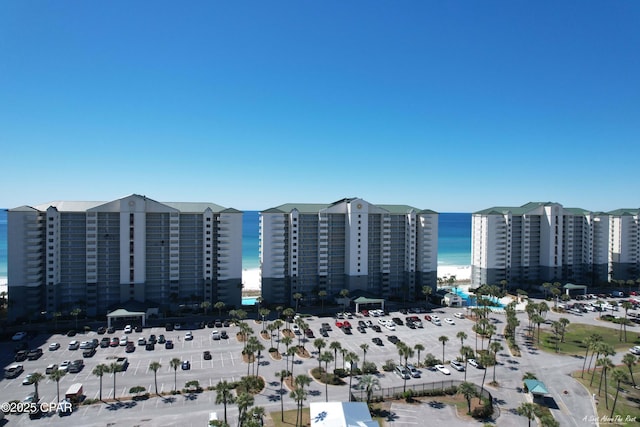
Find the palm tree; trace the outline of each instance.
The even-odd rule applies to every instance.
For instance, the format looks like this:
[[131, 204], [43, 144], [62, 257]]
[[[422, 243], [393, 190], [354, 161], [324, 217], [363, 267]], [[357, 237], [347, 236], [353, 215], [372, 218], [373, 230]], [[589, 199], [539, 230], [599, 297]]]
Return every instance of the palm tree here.
[[[99, 364], [93, 369], [92, 374], [100, 378], [99, 383], [100, 381], [99, 390], [99, 400], [102, 400], [102, 383], [103, 375], [110, 372], [110, 367], [104, 364]], [[60, 371], [63, 372], [65, 371]]]
[[293, 371], [295, 359], [295, 355], [297, 354], [297, 349], [294, 347], [292, 347], [287, 350], [287, 355], [290, 356], [291, 356], [291, 374], [293, 377]]
[[31, 381], [34, 386], [35, 390], [35, 396], [38, 397], [39, 395], [38, 390], [39, 382], [46, 378], [45, 375], [40, 372], [33, 372], [31, 375]]
[[442, 344], [443, 348], [442, 357], [442, 362], [444, 365], [445, 361], [445, 347], [446, 341], [447, 343], [449, 339], [448, 337], [443, 335], [444, 336], [440, 336], [438, 339]]
[[334, 341], [329, 344], [329, 348], [333, 350], [334, 352], [334, 370], [337, 369], [337, 352], [342, 349], [340, 342]]
[[537, 414], [537, 408], [535, 404], [534, 403], [524, 402], [516, 409], [517, 414], [523, 416], [525, 416], [529, 421], [528, 425], [531, 427], [531, 422], [535, 417]]
[[459, 331], [455, 336], [461, 340], [461, 347], [464, 346], [464, 340], [468, 338], [467, 334], [463, 331]]
[[334, 356], [332, 355], [330, 351], [325, 351], [325, 352], [318, 356], [319, 362], [324, 362], [325, 364], [324, 380], [325, 384], [325, 388], [326, 402], [328, 402], [328, 378], [327, 373], [328, 367], [328, 363], [334, 360]]
[[634, 388], [636, 387], [635, 378], [634, 380], [633, 371], [633, 366], [635, 366], [638, 360], [636, 356], [630, 353], [628, 353], [623, 356], [622, 360], [623, 364], [627, 366]]
[[159, 362], [155, 361], [151, 361], [149, 365], [149, 369], [153, 371], [154, 375], [155, 391], [156, 395], [158, 395], [157, 375], [157, 372], [161, 367], [162, 366]]
[[297, 405], [296, 414], [296, 426], [298, 426], [301, 418], [301, 414], [303, 403], [307, 396], [307, 391], [301, 388], [297, 388], [290, 392], [290, 397], [295, 400]]
[[414, 345], [414, 349], [417, 353], [417, 359], [418, 357], [417, 363], [418, 368], [420, 365], [420, 353], [425, 350], [425, 348], [422, 344], [418, 343]]
[[343, 307], [343, 311], [346, 311], [347, 303], [347, 298], [349, 294], [349, 290], [347, 289], [342, 289], [339, 294], [344, 301], [345, 301]]
[[267, 324], [265, 320], [265, 318], [269, 315], [271, 310], [270, 310], [267, 308], [262, 308], [259, 310], [259, 314], [262, 320], [262, 325], [263, 325], [262, 329], [263, 333], [266, 329]]
[[612, 372], [612, 378], [616, 383], [616, 392], [611, 412], [610, 417], [613, 418], [614, 413], [620, 388], [620, 383], [623, 381], [627, 381], [628, 379], [626, 372], [625, 372], [621, 369], [614, 369]]
[[203, 301], [200, 305], [200, 307], [204, 310], [204, 314], [206, 317], [208, 309], [211, 307], [211, 302], [209, 301]]
[[299, 302], [303, 297], [304, 296], [300, 293], [295, 293], [293, 294], [293, 298], [295, 301], [295, 311], [297, 314], [298, 310]]
[[[289, 371], [285, 369], [275, 373], [276, 378], [278, 378], [280, 383], [280, 390], [279, 394], [281, 403], [281, 421], [284, 422], [284, 409], [283, 404], [284, 406], [283, 391], [283, 383], [285, 379], [286, 378], [290, 375]], [[225, 421], [226, 423], [226, 418]]]
[[363, 354], [363, 368], [366, 361], [366, 355], [369, 348], [369, 345], [365, 343], [364, 343], [360, 345], [361, 350], [362, 348]]
[[219, 301], [215, 303], [214, 306], [215, 309], [218, 309], [219, 313], [219, 317], [222, 317], [221, 312], [223, 308], [227, 305], [222, 301]]
[[116, 362], [112, 362], [108, 367], [108, 372], [112, 374], [113, 376], [113, 385], [114, 399], [116, 399], [116, 381], [117, 373], [121, 371], [122, 370], [122, 366], [118, 363]]
[[181, 363], [181, 360], [178, 358], [172, 358], [170, 361], [170, 366], [174, 371], [174, 391], [177, 391], [177, 370]]
[[293, 341], [293, 339], [289, 336], [284, 336], [278, 341], [281, 342], [286, 346], [286, 350], [284, 351], [288, 352], [290, 344], [291, 345]]
[[[345, 357], [345, 358], [350, 364], [349, 375], [350, 379], [349, 384], [349, 390], [353, 389], [352, 388], [353, 368], [353, 364], [357, 363], [359, 360], [359, 358], [356, 353], [350, 352]], [[350, 394], [349, 401], [351, 401], [351, 392]]]
[[318, 295], [321, 301], [321, 312], [324, 313], [324, 301], [328, 294], [327, 291], [323, 290], [322, 290], [318, 292]]
[[432, 290], [431, 286], [423, 286], [422, 289], [422, 293], [425, 297], [425, 307], [428, 307], [428, 303], [430, 295], [432, 294]]
[[[59, 384], [60, 381], [65, 374], [66, 376], [66, 372], [58, 369], [56, 369], [49, 374], [49, 379], [56, 382], [57, 392], [57, 399], [58, 403], [60, 401]], [[100, 400], [102, 400], [101, 393], [102, 388], [100, 385]]]
[[235, 400], [239, 410], [238, 421], [238, 427], [242, 426], [243, 422], [245, 421], [247, 409], [252, 406], [253, 406], [254, 402], [254, 396], [246, 392], [241, 392]]
[[[321, 350], [326, 346], [326, 342], [325, 340], [321, 338], [318, 338], [314, 340], [314, 347], [318, 349], [318, 360], [321, 353]], [[319, 369], [321, 366], [321, 362], [319, 359]]]
[[503, 350], [503, 347], [500, 342], [496, 341], [492, 341], [489, 346], [490, 351], [492, 351], [494, 355], [493, 377], [493, 382], [494, 384], [496, 382], [495, 378], [495, 374], [497, 362], [497, 353], [502, 350]]
[[474, 354], [473, 348], [469, 346], [462, 346], [460, 350], [461, 355], [464, 359], [465, 364], [464, 375], [464, 381], [466, 381], [467, 371], [467, 363], [469, 359], [473, 358]]
[[537, 325], [537, 331], [538, 329], [537, 338], [537, 342], [539, 345], [540, 339], [540, 325], [545, 321], [543, 317], [538, 314], [534, 314], [532, 317], [532, 322]]
[[83, 311], [79, 308], [74, 308], [70, 313], [75, 319], [75, 328], [77, 331], [78, 327], [78, 318], [79, 314]]
[[366, 392], [367, 400], [367, 404], [369, 404], [371, 400], [372, 394], [374, 390], [380, 389], [380, 384], [379, 379], [372, 375], [366, 374], [367, 375], [362, 375], [359, 381], [357, 388], [361, 390], [364, 389]]
[[476, 390], [474, 385], [466, 381], [462, 383], [457, 387], [457, 394], [462, 394], [467, 401], [468, 405], [468, 413], [472, 412], [471, 411], [471, 400], [476, 393]]
[[565, 337], [566, 327], [570, 324], [570, 320], [566, 318], [562, 317], [558, 320], [558, 321], [561, 327], [560, 331], [561, 333], [561, 338], [560, 342], [564, 343], [565, 341]]
[[[621, 323], [621, 328], [623, 324], [624, 326], [624, 342], [628, 341], [627, 340], [627, 322], [628, 310], [632, 309], [633, 305], [628, 301], [624, 301], [621, 305], [624, 310], [625, 310], [625, 314], [624, 318]], [[621, 331], [620, 339], [622, 342], [622, 329]]]
[[602, 337], [598, 334], [594, 333], [585, 338], [582, 343], [586, 348], [583, 365], [581, 377], [582, 379], [584, 376], [584, 372], [589, 351], [594, 349], [597, 342], [601, 341]]
[[604, 376], [605, 394], [606, 407], [608, 410], [608, 393], [606, 392], [607, 384], [607, 370], [614, 368], [613, 363], [609, 357], [605, 356], [597, 360], [596, 364], [601, 367], [601, 371], [600, 382], [598, 392], [599, 397], [602, 389], [603, 381]]

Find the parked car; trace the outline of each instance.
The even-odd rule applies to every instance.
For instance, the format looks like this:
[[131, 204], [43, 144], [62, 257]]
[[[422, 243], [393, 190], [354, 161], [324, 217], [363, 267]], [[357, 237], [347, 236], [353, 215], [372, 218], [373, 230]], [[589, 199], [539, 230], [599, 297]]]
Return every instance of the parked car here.
[[464, 367], [462, 363], [456, 360], [452, 360], [450, 363], [450, 366], [458, 371], [464, 371], [465, 368]]
[[140, 337], [137, 342], [139, 346], [146, 346], [147, 342], [145, 338], [144, 337]]
[[631, 348], [630, 347], [629, 352], [630, 352], [635, 355], [640, 355], [640, 346], [635, 346]]
[[56, 364], [50, 364], [46, 367], [45, 372], [45, 374], [50, 374], [55, 371], [58, 370], [58, 365]]
[[24, 370], [24, 368], [22, 364], [13, 364], [6, 368], [5, 369], [5, 377], [8, 378], [15, 378], [21, 374]]
[[166, 341], [166, 339], [164, 335], [162, 334], [158, 336], [157, 343], [160, 344], [164, 344]]
[[221, 339], [227, 339], [229, 338], [227, 333], [226, 330], [222, 330], [224, 331], [221, 331], [220, 336]]
[[12, 337], [12, 341], [20, 341], [26, 338], [27, 336], [27, 332], [21, 331], [20, 332], [16, 332]]
[[91, 341], [82, 341], [80, 345], [80, 349], [85, 350], [83, 349], [88, 349], [93, 347], [93, 345]]
[[382, 331], [380, 326], [378, 325], [374, 325], [370, 327], [372, 328], [370, 329], [372, 329], [376, 332], [381, 333]]
[[119, 338], [115, 337], [113, 337], [110, 342], [110, 347], [115, 347], [119, 346]]
[[321, 327], [320, 332], [321, 336], [325, 337], [329, 337], [329, 335], [326, 329], [322, 328]]
[[60, 344], [56, 342], [49, 344], [48, 348], [50, 352], [51, 351], [54, 351], [59, 349], [60, 348]]
[[458, 318], [459, 319], [464, 319], [464, 314], [461, 312], [456, 312], [455, 314], [454, 312], [454, 317]]
[[22, 385], [29, 385], [33, 384], [34, 380], [34, 378], [33, 374], [29, 374], [27, 375], [26, 375], [22, 382]]
[[[155, 349], [155, 344], [151, 342], [147, 342], [147, 344], [145, 346], [145, 350], [148, 351], [154, 351]], [[166, 345], [165, 346], [166, 348]]]
[[212, 339], [215, 340], [220, 340], [221, 338], [220, 334], [218, 330], [213, 330], [211, 334]]
[[203, 352], [203, 359], [206, 360], [211, 360], [212, 358], [211, 352], [207, 350]]
[[165, 349], [173, 349], [174, 347], [173, 341], [171, 340], [167, 340], [165, 343]]
[[75, 350], [79, 349], [80, 345], [80, 343], [76, 340], [74, 340], [69, 343], [68, 348], [70, 350]]
[[395, 344], [400, 341], [398, 337], [394, 335], [390, 335], [389, 337], [388, 335], [388, 339], [391, 343]]
[[26, 350], [21, 350], [17, 352], [14, 357], [14, 361], [18, 362], [25, 361], [27, 358], [28, 351]]
[[68, 367], [68, 372], [71, 373], [76, 373], [80, 372], [83, 368], [84, 364], [83, 360], [79, 359], [72, 361], [71, 363]]
[[411, 364], [407, 364], [406, 367], [409, 371], [412, 377], [414, 378], [418, 378], [421, 376], [420, 372], [415, 366]]
[[373, 339], [372, 337], [372, 342], [379, 346], [383, 346], [383, 341], [378, 337], [374, 337]]
[[72, 362], [69, 360], [64, 360], [60, 365], [58, 369], [65, 372], [68, 372], [69, 366], [70, 366]]
[[468, 359], [468, 364], [478, 369], [484, 369], [484, 368], [477, 360], [473, 359]]
[[191, 365], [189, 361], [186, 360], [182, 362], [181, 367], [182, 370], [190, 370]]
[[315, 338], [313, 331], [310, 329], [306, 329], [304, 332], [304, 333], [306, 337], [312, 339], [310, 338]]
[[450, 325], [454, 325], [456, 323], [452, 320], [454, 319], [449, 318], [445, 318], [444, 321], [446, 323]]
[[405, 367], [400, 365], [397, 365], [394, 371], [400, 378], [405, 379], [410, 379], [411, 377], [410, 371]]
[[91, 347], [93, 348], [90, 348], [83, 350], [83, 357], [87, 358], [92, 357], [94, 356], [96, 352], [95, 348]]
[[124, 329], [124, 333], [126, 334], [130, 334], [134, 331], [133, 330], [131, 325], [126, 325]]
[[104, 327], [98, 327], [97, 329], [97, 333], [101, 335], [105, 334], [106, 332], [106, 328]]
[[188, 331], [185, 335], [185, 340], [188, 341], [193, 340], [193, 335], [191, 331]]
[[443, 365], [437, 364], [439, 365], [435, 365], [435, 369], [445, 375], [450, 375], [451, 372]]

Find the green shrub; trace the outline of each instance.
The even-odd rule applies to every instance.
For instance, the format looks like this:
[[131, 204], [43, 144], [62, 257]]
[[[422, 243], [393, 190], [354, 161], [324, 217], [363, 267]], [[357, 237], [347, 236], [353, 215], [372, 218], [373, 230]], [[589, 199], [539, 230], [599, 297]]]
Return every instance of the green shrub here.
[[362, 366], [362, 372], [365, 374], [373, 374], [378, 373], [378, 370], [374, 362], [364, 362]]
[[390, 359], [385, 362], [385, 363], [382, 367], [383, 371], [388, 372], [392, 372], [396, 367], [397, 366], [393, 360]]
[[348, 376], [347, 372], [345, 369], [341, 368], [338, 368], [334, 370], [334, 375], [335, 375], [340, 378], [343, 378]]

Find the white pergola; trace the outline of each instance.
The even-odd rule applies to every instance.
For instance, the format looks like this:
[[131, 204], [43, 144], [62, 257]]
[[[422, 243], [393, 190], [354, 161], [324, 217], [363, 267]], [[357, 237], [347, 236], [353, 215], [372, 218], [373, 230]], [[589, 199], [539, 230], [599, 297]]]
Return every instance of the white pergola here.
[[111, 326], [111, 322], [113, 318], [134, 318], [138, 317], [141, 318], [143, 328], [146, 324], [146, 312], [132, 312], [125, 309], [117, 309], [107, 314], [108, 326], [109, 327]]

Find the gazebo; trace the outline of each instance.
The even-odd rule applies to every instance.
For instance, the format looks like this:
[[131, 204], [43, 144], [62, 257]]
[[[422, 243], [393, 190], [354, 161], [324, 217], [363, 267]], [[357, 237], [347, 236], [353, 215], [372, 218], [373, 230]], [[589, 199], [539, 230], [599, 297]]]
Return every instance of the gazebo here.
[[356, 305], [355, 313], [356, 311], [356, 313], [360, 311], [359, 306], [361, 304], [377, 304], [375, 303], [381, 304], [381, 309], [384, 310], [384, 306], [385, 300], [383, 299], [369, 298], [362, 296], [357, 298], [353, 301]]
[[135, 312], [126, 310], [121, 308], [113, 311], [107, 314], [108, 326], [109, 327], [111, 326], [111, 322], [113, 318], [119, 319], [120, 318], [141, 318], [142, 326], [146, 325], [146, 312]]
[[549, 394], [548, 390], [547, 390], [545, 385], [542, 381], [531, 379], [525, 379], [524, 383], [529, 393], [531, 393], [534, 401], [539, 400], [544, 400], [544, 397]]
[[569, 283], [568, 283], [563, 286], [563, 290], [564, 289], [566, 294], [569, 295], [571, 291], [580, 290], [582, 290], [584, 295], [586, 295], [587, 291], [587, 286], [585, 285], [580, 285]]

